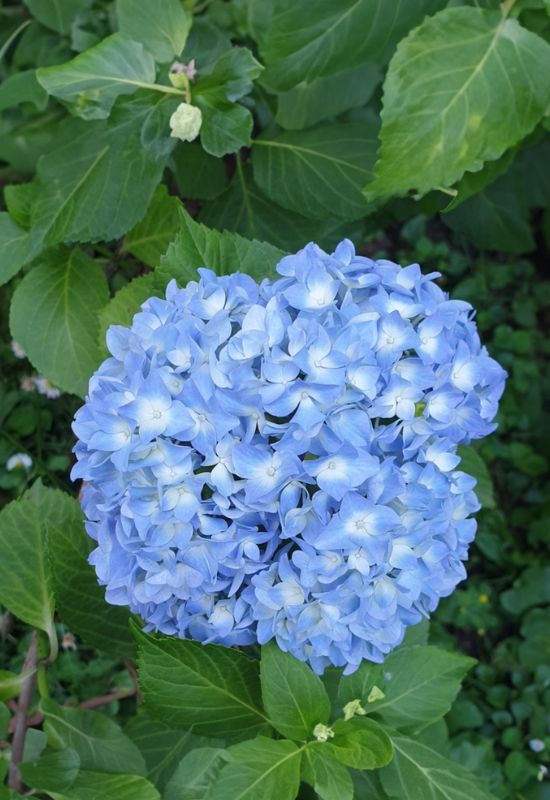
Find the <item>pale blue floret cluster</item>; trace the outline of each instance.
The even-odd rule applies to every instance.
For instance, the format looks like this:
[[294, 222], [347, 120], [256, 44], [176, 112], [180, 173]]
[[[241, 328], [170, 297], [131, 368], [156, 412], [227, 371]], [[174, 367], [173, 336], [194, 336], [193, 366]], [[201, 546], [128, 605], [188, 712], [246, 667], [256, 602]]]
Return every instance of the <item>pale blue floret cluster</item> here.
[[470, 304], [449, 298], [416, 264], [405, 267], [357, 256], [351, 243], [344, 240], [330, 256], [313, 243], [278, 263], [279, 280], [258, 283], [242, 273], [219, 277], [207, 269], [183, 289], [170, 282], [165, 299], [149, 298], [128, 328], [111, 326], [106, 339], [111, 354], [90, 381], [89, 396], [74, 421], [77, 460], [72, 477], [86, 480], [83, 502], [89, 535], [98, 543], [90, 558], [110, 603], [127, 605], [147, 622], [147, 629], [206, 642], [241, 645], [272, 640], [320, 672], [331, 663], [351, 672], [365, 659], [379, 661], [402, 640], [406, 627], [420, 621], [465, 577], [464, 562], [477, 525], [470, 515], [479, 508], [472, 478], [458, 469], [457, 446], [491, 433], [506, 374], [480, 344]]

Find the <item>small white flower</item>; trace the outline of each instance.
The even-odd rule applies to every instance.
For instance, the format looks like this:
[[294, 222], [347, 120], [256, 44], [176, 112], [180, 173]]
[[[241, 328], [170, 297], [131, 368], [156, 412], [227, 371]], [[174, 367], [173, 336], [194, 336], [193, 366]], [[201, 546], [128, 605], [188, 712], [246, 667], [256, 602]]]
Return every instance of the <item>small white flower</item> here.
[[71, 632], [66, 632], [63, 636], [61, 644], [63, 651], [76, 651], [78, 648], [75, 637]]
[[36, 388], [39, 394], [44, 395], [50, 399], [56, 399], [60, 397], [61, 391], [52, 384], [50, 380], [42, 376], [37, 376], [34, 380]]
[[20, 382], [20, 387], [22, 391], [29, 392], [33, 392], [36, 390], [36, 386], [34, 377], [30, 376], [25, 376], [27, 377], [22, 378]]
[[27, 470], [31, 468], [33, 462], [30, 456], [24, 453], [16, 453], [9, 458], [6, 463], [6, 468], [9, 472], [15, 469], [23, 469]]
[[177, 108], [170, 118], [171, 137], [190, 142], [197, 138], [202, 124], [202, 114], [200, 109], [187, 103], [183, 102]]
[[14, 355], [19, 359], [26, 358], [26, 354], [20, 344], [13, 339], [10, 344], [11, 349]]
[[537, 775], [537, 779], [538, 781], [542, 781], [547, 777], [548, 773], [548, 768], [544, 765], [539, 765], [539, 770]]
[[542, 752], [545, 748], [545, 743], [540, 739], [534, 738], [529, 741], [529, 747], [534, 753], [538, 753]]
[[335, 735], [333, 729], [321, 723], [318, 723], [313, 730], [313, 735], [317, 741], [322, 742], [326, 742]]

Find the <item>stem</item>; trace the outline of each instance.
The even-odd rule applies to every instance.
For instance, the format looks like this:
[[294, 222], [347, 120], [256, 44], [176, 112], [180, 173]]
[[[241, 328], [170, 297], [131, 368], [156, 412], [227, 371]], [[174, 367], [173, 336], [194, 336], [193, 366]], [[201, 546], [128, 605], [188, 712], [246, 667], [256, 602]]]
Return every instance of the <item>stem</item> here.
[[503, 0], [505, 1], [501, 3], [501, 7], [500, 7], [503, 18], [506, 18], [509, 14], [512, 8], [515, 4], [516, 0]]
[[42, 631], [38, 633], [38, 648], [39, 660], [37, 668], [37, 687], [41, 699], [49, 698], [49, 689], [46, 674], [46, 665], [43, 660], [48, 657], [50, 650], [49, 639]]
[[128, 698], [134, 696], [136, 692], [134, 687], [131, 688], [118, 690], [107, 694], [91, 698], [79, 704], [78, 707], [82, 709], [95, 709], [107, 705], [112, 702]]
[[148, 83], [137, 81], [123, 81], [127, 83], [132, 83], [137, 85], [141, 88], [155, 90], [160, 92], [182, 96], [186, 94], [185, 90], [183, 91], [179, 90], [174, 87], [161, 84], [153, 83]]
[[32, 20], [25, 20], [8, 38], [4, 44], [0, 49], [0, 62], [13, 42], [17, 37], [27, 26], [31, 24]]
[[27, 717], [33, 694], [36, 681], [36, 673], [38, 662], [38, 644], [36, 631], [34, 630], [21, 672], [30, 672], [23, 682], [19, 696], [17, 709], [14, 719], [14, 732], [12, 741], [11, 764], [10, 762], [8, 785], [15, 790], [22, 793], [24, 787], [18, 765], [22, 761], [27, 725]]

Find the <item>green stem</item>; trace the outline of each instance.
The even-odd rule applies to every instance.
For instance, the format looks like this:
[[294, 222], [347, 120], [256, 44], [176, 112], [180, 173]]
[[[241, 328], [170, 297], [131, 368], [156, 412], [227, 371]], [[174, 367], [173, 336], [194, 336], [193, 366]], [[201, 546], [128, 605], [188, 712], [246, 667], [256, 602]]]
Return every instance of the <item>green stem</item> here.
[[501, 7], [500, 7], [503, 18], [506, 18], [515, 4], [517, 0], [505, 0], [501, 3]]
[[48, 656], [50, 651], [50, 646], [48, 636], [41, 631], [38, 634], [38, 653], [39, 657], [37, 669], [37, 687], [39, 694], [42, 699], [47, 699], [49, 696], [49, 689], [47, 679], [45, 660]]
[[9, 48], [14, 41], [21, 32], [27, 27], [31, 24], [32, 20], [27, 20], [21, 24], [8, 38], [4, 44], [0, 49], [0, 61], [1, 61]]
[[[137, 81], [125, 81], [129, 83], [134, 83], [141, 88], [149, 89], [169, 94], [177, 95], [186, 97], [186, 90], [182, 91], [174, 87], [161, 84], [153, 83], [148, 83]], [[185, 101], [189, 102], [188, 100]]]

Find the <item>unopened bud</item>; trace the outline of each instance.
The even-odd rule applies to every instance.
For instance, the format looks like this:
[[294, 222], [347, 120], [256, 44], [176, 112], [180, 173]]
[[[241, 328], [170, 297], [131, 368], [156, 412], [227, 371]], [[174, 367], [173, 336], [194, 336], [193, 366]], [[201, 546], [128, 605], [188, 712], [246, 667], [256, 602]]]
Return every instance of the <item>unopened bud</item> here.
[[202, 114], [200, 109], [187, 103], [183, 102], [177, 108], [170, 118], [171, 137], [190, 142], [197, 138], [202, 124]]

